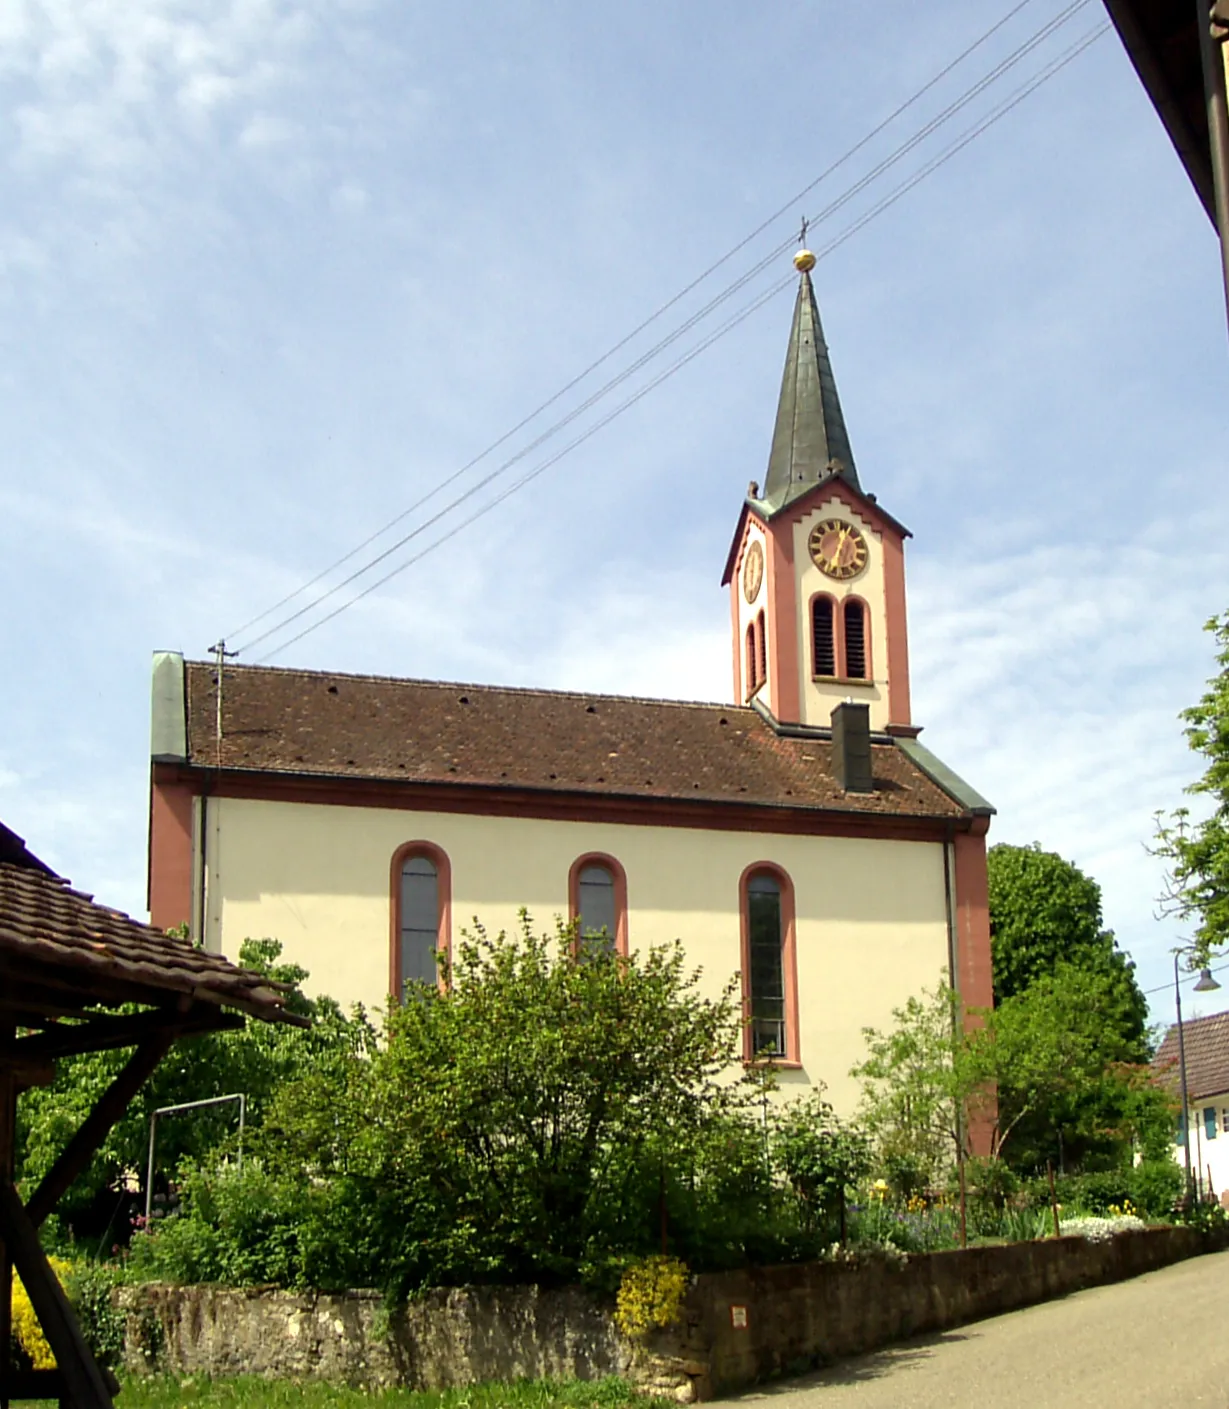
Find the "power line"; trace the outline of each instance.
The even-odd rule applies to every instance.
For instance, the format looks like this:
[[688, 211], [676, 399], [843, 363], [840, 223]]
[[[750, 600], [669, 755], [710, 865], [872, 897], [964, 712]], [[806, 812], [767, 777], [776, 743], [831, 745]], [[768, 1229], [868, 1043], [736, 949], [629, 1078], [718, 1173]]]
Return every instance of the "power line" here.
[[[628, 409], [792, 283], [796, 277], [791, 273], [750, 302], [670, 365], [559, 450], [500, 492], [497, 496], [424, 547], [264, 656], [261, 663], [271, 660], [403, 572], [494, 509]], [[955, 140], [929, 164], [903, 182], [816, 254], [817, 261], [828, 255], [947, 162], [1087, 49], [1112, 26], [1105, 22], [1092, 29], [1006, 99], [998, 107]], [[494, 478], [495, 472], [479, 485], [457, 497], [382, 556], [386, 558], [400, 546], [439, 521]], [[266, 635], [274, 635], [294, 618], [289, 618], [282, 625], [271, 629]], [[300, 618], [308, 608], [295, 614]]]
[[[436, 523], [444, 515], [483, 489], [584, 414], [611, 392], [633, 376], [662, 352], [676, 342], [717, 308], [772, 264], [793, 241], [789, 239], [781, 243], [676, 327], [562, 417], [553, 423], [465, 491], [452, 500], [443, 510], [427, 519], [320, 594], [245, 643], [241, 649], [248, 651], [277, 635], [288, 626], [317, 610], [322, 604], [385, 561]], [[1074, 0], [1067, 7], [1033, 34], [918, 131], [908, 138], [871, 170], [814, 216], [810, 223], [814, 226], [832, 218], [834, 214], [881, 175], [895, 165], [984, 91], [990, 85], [1018, 63], [1090, 1]], [[481, 456], [447, 478], [359, 546], [309, 582], [282, 599], [278, 605], [285, 605], [310, 587], [329, 575], [339, 565], [354, 558], [360, 551], [419, 508], [449, 483], [453, 482], [486, 455], [492, 446]], [[854, 228], [859, 228], [882, 209], [893, 203], [904, 192], [898, 188], [898, 195], [890, 195]], [[904, 189], [908, 189], [948, 158], [942, 153]], [[250, 626], [272, 614], [276, 606], [256, 617], [228, 639], [232, 639]], [[985, 129], [977, 125], [971, 136], [967, 134], [957, 141], [962, 145]], [[1038, 76], [1034, 76], [1015, 93], [1022, 94]], [[1001, 115], [1001, 105], [990, 114], [990, 121], [996, 120], [996, 114]], [[1042, 82], [1052, 69], [1053, 65], [1041, 71]], [[824, 178], [822, 174], [807, 189], [813, 189]], [[495, 444], [505, 442], [515, 431], [510, 431]], [[585, 376], [587, 371], [568, 385], [573, 386]], [[1014, 106], [1013, 95], [1004, 101], [1010, 106]], [[1063, 55], [1053, 63], [1061, 67]], [[523, 426], [534, 417], [530, 416], [519, 424]], [[828, 173], [836, 168], [839, 162], [828, 168]], [[957, 59], [944, 71], [950, 71]], [[651, 319], [642, 324], [641, 328], [647, 326]], [[902, 112], [907, 104], [896, 110]], [[1017, 5], [1013, 14], [1023, 5]], [[333, 618], [331, 612], [325, 620]], [[694, 288], [697, 279], [689, 288]], [[1073, 48], [1078, 49], [1080, 41]]]
[[[228, 634], [227, 640], [237, 638], [328, 577], [489, 456], [597, 370], [784, 215], [871, 142], [1033, 1], [1019, 0], [1007, 12], [883, 120], [733, 247], [519, 422], [360, 543], [281, 599]], [[846, 193], [837, 208], [904, 155], [1040, 43], [1090, 0], [1074, 0], [953, 104]], [[776, 257], [790, 241], [786, 241], [724, 294], [728, 297]], [[267, 633], [246, 644], [248, 650], [272, 633]], [[551, 429], [555, 432], [574, 418], [569, 418]], [[523, 454], [542, 443], [538, 439]]]

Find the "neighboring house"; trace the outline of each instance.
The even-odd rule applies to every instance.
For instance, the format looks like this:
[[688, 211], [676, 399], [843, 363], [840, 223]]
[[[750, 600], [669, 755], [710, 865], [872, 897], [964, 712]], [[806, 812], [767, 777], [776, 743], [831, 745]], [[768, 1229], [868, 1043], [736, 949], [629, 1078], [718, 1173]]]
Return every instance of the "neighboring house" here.
[[[1229, 1012], [1182, 1021], [1187, 1085], [1191, 1160], [1201, 1188], [1205, 1190], [1218, 1197], [1229, 1191]], [[1152, 1062], [1177, 1099], [1180, 1087], [1178, 1035], [1176, 1026], [1169, 1029]], [[1185, 1146], [1180, 1119], [1175, 1136], [1175, 1159], [1185, 1168]]]
[[745, 1057], [775, 1062], [787, 1090], [824, 1081], [837, 1108], [849, 1113], [858, 1095], [848, 1069], [864, 1054], [863, 1027], [890, 1025], [893, 1007], [947, 977], [973, 1007], [992, 1002], [985, 848], [991, 807], [919, 743], [910, 712], [903, 527], [864, 490], [854, 464], [810, 279], [813, 256], [799, 252], [801, 275], [767, 476], [741, 504], [722, 583], [730, 589], [734, 704], [697, 703], [227, 665], [220, 681], [216, 665], [162, 652], [154, 660], [149, 900], [156, 924], [188, 924], [209, 950], [235, 954], [244, 936], [275, 936], [310, 973], [313, 988], [378, 1007], [412, 981], [435, 981], [435, 954], [477, 919], [491, 932], [513, 928], [523, 905], [541, 928], [558, 916], [578, 921], [585, 940], [628, 952], [679, 939], [711, 995], [739, 973], [748, 1020]]

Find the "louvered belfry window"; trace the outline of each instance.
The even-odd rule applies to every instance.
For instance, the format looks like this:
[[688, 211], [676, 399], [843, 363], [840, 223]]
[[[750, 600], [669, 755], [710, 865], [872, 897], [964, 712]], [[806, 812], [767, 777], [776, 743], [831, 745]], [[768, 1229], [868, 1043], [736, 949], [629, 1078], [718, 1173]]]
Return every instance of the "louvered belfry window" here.
[[762, 685], [767, 679], [766, 659], [766, 640], [765, 615], [763, 611], [758, 614], [757, 625], [758, 647], [758, 682]]
[[753, 622], [747, 629], [746, 640], [746, 693], [748, 697], [755, 691], [759, 683], [757, 676], [757, 653], [755, 635], [755, 626]]
[[425, 855], [410, 856], [403, 864], [401, 878], [400, 945], [400, 977], [403, 994], [411, 984], [420, 983], [435, 986], [437, 982], [436, 952], [440, 946], [439, 921], [439, 879], [436, 864]]
[[753, 1056], [786, 1056], [785, 987], [784, 980], [782, 906], [781, 885], [771, 873], [759, 872], [750, 878], [747, 885], [749, 956], [749, 987], [751, 1030], [751, 1050]]
[[812, 606], [812, 619], [814, 662], [813, 675], [818, 676], [836, 676], [836, 661], [834, 604], [831, 598], [821, 596], [814, 599]]
[[861, 600], [847, 599], [844, 606], [845, 677], [853, 679], [866, 679], [868, 675], [866, 640], [865, 607]]

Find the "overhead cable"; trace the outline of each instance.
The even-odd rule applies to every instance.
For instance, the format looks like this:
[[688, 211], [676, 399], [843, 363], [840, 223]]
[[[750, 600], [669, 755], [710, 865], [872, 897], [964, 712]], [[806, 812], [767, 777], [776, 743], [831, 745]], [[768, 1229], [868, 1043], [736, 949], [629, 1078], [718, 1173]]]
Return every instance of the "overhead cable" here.
[[[584, 369], [502, 435], [338, 559], [273, 604], [228, 634], [227, 639], [236, 639], [345, 565], [489, 456], [597, 370], [783, 216], [795, 211], [800, 202], [858, 153], [990, 39], [1034, 0], [1019, 0], [1006, 13], [842, 155], [706, 269]], [[964, 95], [893, 157], [898, 159], [991, 82], [1032, 49], [1090, 0], [1075, 0]], [[791, 243], [787, 241], [773, 250], [738, 287]], [[870, 179], [887, 168], [884, 162], [846, 195], [849, 199]], [[245, 647], [249, 649], [265, 637], [257, 637]]]
[[[771, 286], [568, 443], [504, 489], [491, 500], [329, 612], [308, 625], [262, 657], [261, 663], [268, 662], [366, 597], [497, 507], [627, 410], [795, 281], [792, 272]], [[1111, 26], [1106, 22], [1092, 29], [953, 142], [923, 168], [909, 177], [816, 253], [817, 260], [825, 258], [994, 125], [1107, 32]], [[385, 559], [407, 542], [433, 526], [496, 477], [506, 465], [451, 501], [381, 556]], [[264, 634], [270, 637], [310, 610], [309, 606]]]
[[[647, 365], [776, 261], [793, 242], [792, 238], [780, 243], [701, 307], [574, 407], [453, 500], [442, 512], [447, 513], [522, 461]], [[858, 194], [902, 160], [923, 141], [951, 119], [991, 85], [1018, 63], [1090, 1], [1074, 0], [1058, 14], [1033, 34], [927, 123], [903, 142], [891, 153], [811, 218], [808, 223], [813, 228], [828, 220]], [[247, 652], [279, 633], [288, 626], [310, 614], [331, 598], [385, 561], [439, 520], [441, 514], [436, 514], [414, 528], [308, 602], [249, 640], [241, 644], [240, 650]], [[350, 560], [394, 526], [422, 507], [441, 490], [472, 468], [496, 446], [503, 443], [538, 415], [537, 410], [480, 455], [442, 481], [356, 548], [298, 589], [284, 597], [275, 607], [268, 609], [225, 639], [232, 640], [260, 621], [266, 619], [280, 606], [285, 605], [328, 576], [339, 566]], [[630, 334], [623, 341], [569, 384], [565, 391], [574, 386], [636, 334]], [[812, 189], [841, 163], [837, 162], [805, 189]], [[640, 326], [639, 332], [671, 305], [666, 304]], [[893, 204], [896, 197], [888, 195], [888, 204]], [[945, 71], [949, 71], [958, 60], [954, 60]], [[730, 255], [709, 268], [714, 269]], [[771, 220], [759, 227], [758, 234]], [[671, 303], [679, 301], [680, 293]], [[937, 163], [942, 165], [941, 153]], [[557, 400], [562, 391], [551, 400]], [[780, 212], [770, 219], [779, 218]], [[694, 288], [698, 280], [688, 287]], [[904, 105], [897, 112], [904, 111]], [[540, 410], [550, 403], [544, 403]]]

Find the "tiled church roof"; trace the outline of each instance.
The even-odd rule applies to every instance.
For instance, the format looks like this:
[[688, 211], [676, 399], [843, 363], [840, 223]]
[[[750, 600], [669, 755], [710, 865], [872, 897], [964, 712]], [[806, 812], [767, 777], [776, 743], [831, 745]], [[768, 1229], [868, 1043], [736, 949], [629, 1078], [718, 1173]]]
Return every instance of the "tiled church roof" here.
[[688, 800], [941, 819], [966, 817], [969, 813], [890, 741], [873, 743], [874, 793], [844, 793], [833, 778], [828, 740], [779, 734], [752, 708], [228, 665], [224, 674], [222, 740], [217, 739], [216, 671], [211, 662], [186, 663], [187, 761], [192, 766], [288, 775], [531, 789], [627, 798]]
[[[1183, 1020], [1183, 1044], [1185, 1048], [1188, 1095], [1192, 1101], [1205, 1097], [1229, 1092], [1229, 1012]], [[1179, 1088], [1178, 1064], [1179, 1052], [1176, 1026], [1171, 1026], [1153, 1059], [1153, 1067], [1176, 1094]]]

